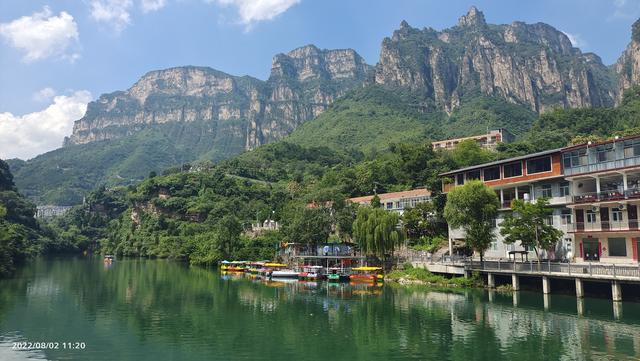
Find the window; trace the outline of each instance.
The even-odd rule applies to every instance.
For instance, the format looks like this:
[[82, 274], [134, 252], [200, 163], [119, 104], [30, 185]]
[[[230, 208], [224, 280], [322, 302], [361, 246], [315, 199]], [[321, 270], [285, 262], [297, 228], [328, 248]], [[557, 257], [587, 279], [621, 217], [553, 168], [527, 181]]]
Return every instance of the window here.
[[393, 207], [393, 202], [387, 202], [386, 205], [386, 209], [392, 209]]
[[615, 155], [613, 147], [613, 144], [609, 143], [610, 144], [599, 145], [601, 146], [596, 147], [597, 159], [598, 162], [606, 162], [614, 160]]
[[569, 196], [570, 194], [570, 190], [569, 183], [561, 183], [559, 187], [560, 192], [559, 192], [561, 197]]
[[640, 139], [632, 139], [634, 140], [629, 140], [624, 142], [624, 157], [626, 158], [630, 158], [640, 156]]
[[572, 215], [571, 210], [567, 209], [563, 209], [561, 215], [561, 224], [564, 225], [568, 225], [572, 223]]
[[515, 162], [517, 163], [513, 163], [507, 164], [503, 166], [504, 174], [504, 178], [514, 177], [523, 175], [522, 174], [522, 163], [520, 162]]
[[587, 158], [586, 149], [581, 149], [583, 150], [578, 150], [566, 153], [563, 154], [563, 166], [566, 168], [570, 168], [582, 166], [587, 164]]
[[543, 158], [532, 159], [527, 161], [527, 173], [530, 174], [546, 172], [551, 170], [551, 157], [541, 157]]
[[541, 186], [541, 197], [546, 198], [551, 198], [552, 196], [552, 187], [550, 184], [546, 184]]
[[624, 238], [608, 238], [609, 256], [616, 257], [625, 257], [627, 256], [626, 245], [626, 239]]
[[545, 224], [553, 226], [554, 222], [553, 219], [553, 215], [550, 215], [546, 217], [544, 221]]
[[595, 211], [591, 210], [588, 210], [586, 213], [587, 223], [596, 223], [596, 215]]
[[623, 216], [622, 211], [618, 208], [612, 208], [612, 220], [615, 222], [622, 222], [623, 220]]
[[495, 166], [495, 167], [486, 168], [483, 172], [484, 176], [484, 180], [487, 181], [500, 179], [500, 170], [499, 166]]
[[467, 180], [471, 180], [474, 179], [479, 180], [480, 178], [480, 170], [472, 170], [474, 171], [467, 172], [466, 177]]
[[458, 173], [460, 174], [456, 174], [456, 184], [459, 185], [463, 185], [464, 183], [464, 174], [462, 173]]

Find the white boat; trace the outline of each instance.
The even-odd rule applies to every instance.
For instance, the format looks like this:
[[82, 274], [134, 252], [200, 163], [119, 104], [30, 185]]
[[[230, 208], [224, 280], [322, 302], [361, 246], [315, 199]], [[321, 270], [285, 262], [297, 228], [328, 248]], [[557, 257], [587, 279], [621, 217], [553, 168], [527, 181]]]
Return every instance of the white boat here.
[[324, 271], [324, 267], [320, 266], [316, 266], [306, 265], [302, 267], [302, 272], [299, 273], [299, 278], [301, 279], [316, 280], [324, 276], [325, 272]]
[[287, 269], [288, 265], [284, 264], [274, 263], [267, 263], [263, 266], [265, 267], [264, 275], [271, 278], [298, 278], [298, 272], [288, 268]]

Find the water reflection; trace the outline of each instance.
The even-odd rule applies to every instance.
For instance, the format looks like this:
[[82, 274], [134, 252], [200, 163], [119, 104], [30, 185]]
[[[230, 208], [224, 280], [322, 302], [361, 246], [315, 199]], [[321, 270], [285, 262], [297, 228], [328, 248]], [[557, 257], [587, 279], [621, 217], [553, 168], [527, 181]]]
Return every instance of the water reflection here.
[[[100, 260], [59, 259], [37, 261], [22, 270], [19, 278], [0, 282], [0, 339], [5, 340], [18, 334], [25, 340], [79, 340], [88, 343], [85, 351], [46, 350], [36, 354], [49, 359], [92, 360], [268, 360], [277, 359], [334, 360], [338, 359], [371, 360], [464, 360], [635, 359], [640, 358], [640, 305], [603, 300], [522, 292], [509, 293], [472, 291], [443, 292], [418, 287], [414, 288], [289, 280], [270, 280], [239, 274], [219, 274], [215, 271], [164, 261], [119, 260], [106, 269]], [[23, 355], [0, 347], [0, 359]]]

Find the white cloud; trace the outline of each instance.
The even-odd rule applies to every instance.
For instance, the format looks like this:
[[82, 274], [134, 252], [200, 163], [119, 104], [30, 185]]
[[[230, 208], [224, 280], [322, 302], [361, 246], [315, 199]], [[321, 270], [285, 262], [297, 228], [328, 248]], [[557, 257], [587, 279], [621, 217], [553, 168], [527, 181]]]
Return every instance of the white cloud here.
[[626, 0], [613, 0], [614, 10], [612, 14], [609, 18], [609, 20], [616, 19], [636, 19], [640, 14], [640, 2], [633, 0], [632, 1]]
[[37, 155], [60, 147], [65, 136], [71, 133], [74, 121], [84, 116], [88, 102], [93, 98], [89, 91], [77, 91], [70, 95], [62, 95], [53, 97], [53, 103], [43, 110], [19, 116], [8, 112], [0, 113], [0, 158], [6, 159], [11, 158], [29, 159]]
[[112, 27], [116, 32], [120, 32], [131, 23], [131, 19], [130, 10], [133, 4], [132, 0], [91, 0], [90, 7], [91, 5], [91, 17], [96, 21], [105, 23]]
[[294, 5], [300, 2], [302, 0], [207, 0], [207, 2], [216, 2], [224, 6], [232, 6], [238, 8], [239, 21], [249, 29], [252, 24], [256, 22], [272, 19], [284, 12]]
[[33, 99], [38, 102], [47, 102], [51, 100], [56, 94], [56, 92], [53, 88], [49, 87], [47, 87], [40, 90], [33, 94]]
[[588, 47], [588, 43], [582, 38], [580, 34], [574, 33], [563, 32], [569, 39], [574, 47], [580, 48], [584, 49], [584, 48]]
[[58, 57], [67, 59], [73, 61], [79, 57], [79, 54], [67, 51], [77, 44], [79, 37], [78, 28], [73, 16], [63, 11], [57, 16], [53, 16], [49, 7], [44, 7], [42, 12], [37, 12], [29, 16], [24, 16], [10, 22], [0, 24], [0, 35], [6, 39], [10, 45], [24, 52], [24, 61], [31, 62], [51, 57]]
[[140, 4], [143, 12], [146, 13], [156, 11], [161, 9], [166, 6], [166, 0], [141, 0]]

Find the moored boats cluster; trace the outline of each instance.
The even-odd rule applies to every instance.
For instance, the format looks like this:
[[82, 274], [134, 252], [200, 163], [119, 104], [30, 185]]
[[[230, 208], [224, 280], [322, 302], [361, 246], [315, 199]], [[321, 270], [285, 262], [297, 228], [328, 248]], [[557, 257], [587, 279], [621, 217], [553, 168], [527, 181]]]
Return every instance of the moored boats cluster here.
[[384, 280], [383, 268], [379, 267], [368, 266], [352, 267], [326, 267], [318, 265], [290, 265], [281, 263], [266, 261], [222, 261], [220, 264], [220, 271], [228, 273], [245, 273], [269, 279], [278, 278], [283, 278], [305, 280], [326, 280], [330, 282], [350, 281], [355, 282], [382, 283]]

